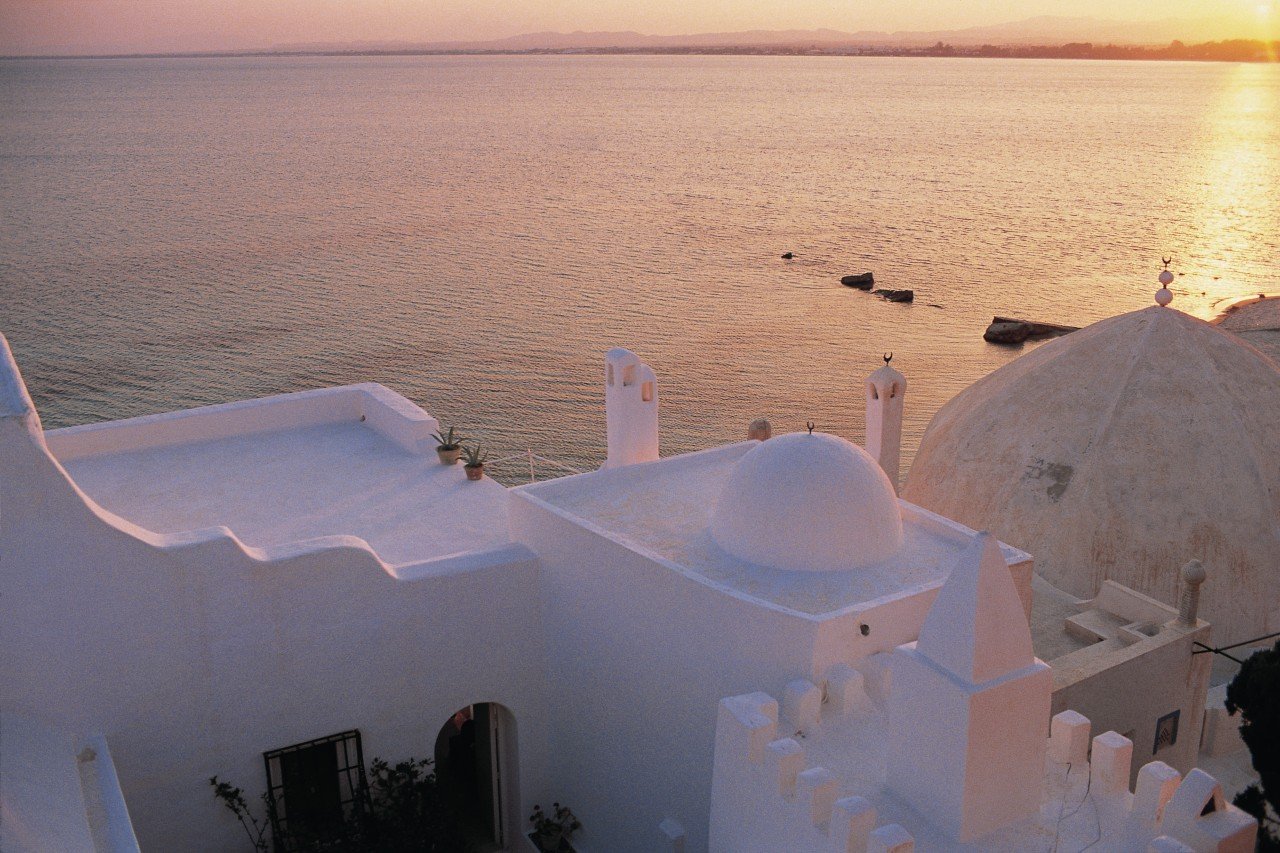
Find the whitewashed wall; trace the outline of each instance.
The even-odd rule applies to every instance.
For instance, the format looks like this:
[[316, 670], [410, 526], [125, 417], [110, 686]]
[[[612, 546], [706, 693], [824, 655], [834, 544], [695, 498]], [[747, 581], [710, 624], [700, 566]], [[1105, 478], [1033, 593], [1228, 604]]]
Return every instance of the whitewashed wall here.
[[779, 690], [798, 672], [808, 672], [814, 651], [817, 622], [757, 605], [710, 587], [561, 516], [559, 512], [517, 490], [511, 511], [513, 535], [538, 554], [543, 564], [543, 601], [550, 666], [551, 775], [559, 784], [552, 798], [571, 806], [584, 823], [580, 847], [598, 853], [672, 849], [658, 827], [663, 820], [675, 820], [685, 828], [687, 851], [706, 850], [714, 740], [714, 711], [721, 696], [763, 683]]
[[261, 752], [352, 728], [361, 729], [366, 758], [429, 757], [439, 728], [456, 709], [472, 702], [498, 702], [515, 714], [523, 801], [512, 804], [511, 825], [521, 827], [531, 803], [545, 799], [545, 710], [537, 560], [520, 546], [414, 567], [412, 582], [395, 578], [358, 539], [335, 536], [270, 551], [247, 549], [223, 529], [166, 538], [147, 533], [91, 504], [43, 448], [33, 413], [20, 414], [11, 406], [0, 420], [0, 561], [5, 585], [0, 611], [0, 708], [56, 713], [72, 728], [101, 731], [108, 739], [143, 849], [235, 850], [244, 844], [241, 828], [212, 796], [207, 779], [215, 773], [257, 795], [266, 784]]
[[[1077, 665], [1072, 654], [1053, 661], [1055, 680], [1052, 708], [1053, 714], [1074, 709], [1089, 718], [1099, 730], [1112, 729], [1130, 737], [1134, 745], [1130, 781], [1135, 782], [1139, 767], [1156, 758], [1185, 773], [1195, 766], [1199, 751], [1212, 654], [1194, 654], [1194, 641], [1210, 644], [1209, 626], [1202, 623], [1198, 629], [1163, 633], [1109, 654], [1092, 658], [1083, 653], [1083, 665]], [[1154, 754], [1153, 750], [1158, 719], [1175, 710], [1180, 711], [1177, 743]]]

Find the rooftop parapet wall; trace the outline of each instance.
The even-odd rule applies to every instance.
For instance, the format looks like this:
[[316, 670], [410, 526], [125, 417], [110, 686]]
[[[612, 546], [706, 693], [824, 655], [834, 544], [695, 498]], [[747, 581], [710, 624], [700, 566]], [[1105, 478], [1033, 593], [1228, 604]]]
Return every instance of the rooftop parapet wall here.
[[[125, 536], [145, 547], [169, 553], [221, 573], [252, 572], [263, 566], [285, 567], [308, 559], [337, 560], [353, 570], [402, 581], [481, 569], [508, 559], [525, 559], [527, 550], [505, 544], [469, 551], [464, 546], [454, 552], [390, 565], [361, 537], [350, 535], [315, 536], [263, 547], [248, 546], [230, 529], [221, 525], [171, 533], [155, 533], [104, 508], [82, 491], [55, 456], [59, 449], [72, 457], [130, 447], [191, 440], [197, 435], [232, 434], [247, 427], [283, 428], [289, 419], [329, 417], [358, 421], [362, 415], [384, 434], [392, 434], [402, 448], [409, 443], [423, 452], [424, 442], [433, 448], [436, 420], [380, 385], [362, 385], [289, 395], [102, 424], [50, 431], [48, 449], [37, 434], [13, 435], [0, 424], [0, 439], [25, 452], [8, 454], [0, 483], [0, 501], [7, 521], [2, 551], [13, 567], [40, 563], [40, 555], [25, 550], [45, 547], [49, 526], [55, 525], [71, 536], [67, 541], [77, 543], [77, 553], [62, 560], [67, 572], [86, 559], [99, 563], [107, 540]], [[42, 507], [37, 514], [24, 511], [33, 506]]]
[[[1046, 763], [1046, 790], [1041, 811], [1041, 824], [1059, 837], [1086, 834], [1100, 838], [1094, 849], [1102, 851], [1142, 850], [1160, 838], [1176, 840], [1192, 850], [1225, 853], [1248, 853], [1255, 848], [1257, 820], [1226, 801], [1220, 784], [1209, 773], [1193, 768], [1185, 777], [1162, 761], [1151, 761], [1139, 769], [1134, 786], [1130, 788], [1130, 769], [1133, 759], [1134, 743], [1111, 730], [1090, 739], [1090, 720], [1071, 710], [1054, 715]], [[1096, 820], [1076, 805], [1088, 802], [1095, 809]]]
[[870, 704], [859, 673], [846, 667], [835, 670], [824, 691], [809, 681], [797, 680], [788, 685], [781, 704], [767, 693], [746, 694], [721, 700], [717, 721], [709, 849], [715, 853], [744, 853], [787, 850], [821, 853], [863, 853], [882, 850], [911, 851], [914, 843], [909, 832], [898, 824], [882, 822], [864, 784], [850, 786], [845, 767], [811, 766], [805, 745], [821, 736], [821, 728], [859, 713]]
[[432, 436], [439, 428], [439, 421], [391, 390], [374, 382], [272, 396], [116, 421], [52, 430], [45, 434], [50, 450], [61, 462], [102, 453], [130, 451], [324, 424], [362, 421], [407, 452], [420, 454], [431, 451], [436, 443]]
[[[835, 670], [822, 688], [800, 680], [789, 685], [781, 702], [765, 692], [745, 694], [722, 699], [717, 717], [710, 850], [746, 853], [785, 850], [839, 853], [882, 850], [1041, 851], [1088, 848], [1095, 851], [1182, 850], [1246, 853], [1252, 851], [1258, 825], [1254, 819], [1225, 801], [1220, 783], [1200, 769], [1184, 776], [1161, 761], [1142, 767], [1132, 790], [1128, 780], [1134, 744], [1114, 731], [1091, 738], [1089, 719], [1070, 711], [1053, 717], [1044, 768], [1044, 793], [1038, 814], [967, 845], [958, 842], [878, 786], [870, 770], [884, 758], [853, 743], [860, 727], [871, 740], [884, 721], [866, 710], [874, 705], [856, 671]], [[814, 767], [809, 757], [810, 748], [841, 761]], [[851, 742], [842, 745], [831, 742], [841, 737]]]
[[271, 563], [332, 550], [385, 575], [405, 579], [469, 570], [470, 564], [493, 562], [486, 554], [507, 547], [506, 491], [492, 480], [464, 486], [461, 469], [439, 465], [434, 455], [438, 420], [397, 393], [374, 383], [313, 390], [44, 432], [6, 343], [0, 341], [0, 498], [6, 518], [6, 550], [17, 554], [25, 545], [16, 534], [21, 505], [40, 505], [28, 545], [47, 539], [49, 528], [82, 540], [81, 559], [93, 549], [89, 541], [106, 528], [158, 549], [181, 548], [198, 560]]
[[[43, 445], [42, 430], [38, 415], [21, 375], [6, 338], [0, 334], [0, 420], [15, 420], [21, 423], [28, 435], [39, 444]], [[0, 436], [0, 443], [10, 440], [7, 436]]]

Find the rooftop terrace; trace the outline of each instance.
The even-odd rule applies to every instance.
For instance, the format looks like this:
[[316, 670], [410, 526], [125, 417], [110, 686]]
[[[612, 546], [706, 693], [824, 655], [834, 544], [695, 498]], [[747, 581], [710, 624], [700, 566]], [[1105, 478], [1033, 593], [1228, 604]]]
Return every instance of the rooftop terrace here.
[[410, 402], [378, 385], [337, 388], [48, 432], [47, 445], [79, 486], [105, 509], [155, 533], [177, 533], [218, 526], [229, 527], [247, 546], [268, 547], [329, 535], [348, 535], [363, 538], [386, 563], [395, 566], [508, 543], [507, 490], [491, 480], [468, 482], [461, 466], [441, 466], [434, 451], [435, 420]]
[[[854, 606], [940, 584], [974, 532], [910, 504], [902, 503], [905, 542], [891, 558], [847, 571], [815, 573], [776, 570], [745, 561], [723, 551], [710, 536], [710, 522], [719, 494], [735, 462], [756, 444], [743, 442], [705, 451], [519, 487], [517, 492], [572, 518], [625, 545], [667, 562], [675, 569], [764, 602], [813, 616], [833, 614]], [[1031, 559], [1030, 555], [1003, 545], [1004, 557], [1012, 564]]]

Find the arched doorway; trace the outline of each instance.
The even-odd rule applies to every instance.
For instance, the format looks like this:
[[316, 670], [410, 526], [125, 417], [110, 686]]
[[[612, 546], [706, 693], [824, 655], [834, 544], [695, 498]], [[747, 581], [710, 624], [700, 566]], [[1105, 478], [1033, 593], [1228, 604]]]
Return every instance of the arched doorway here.
[[495, 703], [479, 703], [461, 708], [447, 720], [438, 733], [434, 749], [435, 768], [440, 789], [455, 805], [468, 840], [479, 853], [503, 850], [516, 846], [520, 829], [512, 826], [513, 810], [518, 807], [514, 716], [506, 708]]

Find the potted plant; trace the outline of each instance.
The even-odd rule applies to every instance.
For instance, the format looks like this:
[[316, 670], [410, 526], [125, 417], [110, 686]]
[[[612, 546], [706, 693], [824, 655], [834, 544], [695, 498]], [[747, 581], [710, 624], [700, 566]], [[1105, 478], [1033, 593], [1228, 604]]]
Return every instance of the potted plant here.
[[482, 451], [482, 445], [478, 444], [473, 447], [467, 447], [462, 450], [466, 458], [465, 469], [466, 475], [469, 480], [478, 481], [482, 479], [484, 474], [484, 464], [487, 458], [487, 453]]
[[568, 807], [562, 806], [558, 803], [553, 803], [553, 810], [551, 814], [544, 813], [536, 804], [529, 820], [532, 827], [529, 837], [541, 853], [571, 853], [573, 849], [570, 840], [574, 832], [581, 828], [581, 824]]
[[463, 437], [456, 435], [454, 426], [433, 434], [438, 443], [436, 450], [440, 462], [445, 465], [455, 465], [463, 453]]

